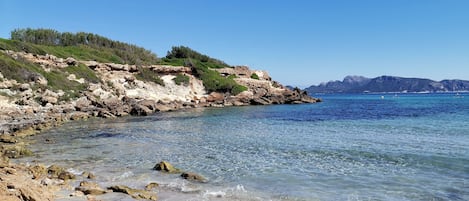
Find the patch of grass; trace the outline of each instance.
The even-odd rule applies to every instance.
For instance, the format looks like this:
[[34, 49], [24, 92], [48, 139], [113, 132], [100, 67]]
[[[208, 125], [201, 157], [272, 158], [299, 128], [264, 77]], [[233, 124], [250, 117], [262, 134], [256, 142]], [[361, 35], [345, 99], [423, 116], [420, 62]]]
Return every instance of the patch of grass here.
[[159, 60], [157, 64], [162, 65], [179, 66], [186, 66], [185, 63], [185, 59], [177, 58], [163, 58]]
[[94, 71], [83, 64], [79, 64], [78, 66], [70, 66], [64, 69], [68, 72], [68, 73], [76, 75], [79, 80], [79, 78], [83, 78], [87, 81], [93, 83], [99, 83], [100, 81], [100, 80], [97, 76]]
[[54, 46], [36, 45], [49, 54], [51, 54], [60, 58], [65, 58], [70, 57], [74, 58], [78, 60], [91, 60], [104, 63], [114, 63], [123, 64], [124, 60], [113, 53], [111, 49], [98, 49], [83, 45], [73, 46]]
[[249, 89], [245, 86], [241, 85], [236, 85], [232, 88], [231, 92], [233, 95], [237, 95], [242, 92], [247, 90]]
[[232, 74], [227, 77], [229, 79], [233, 79], [238, 78], [235, 74]]
[[[88, 84], [82, 84], [75, 81], [69, 80], [67, 78], [68, 73], [64, 70], [52, 70], [49, 72], [44, 71], [41, 67], [37, 65], [21, 59], [16, 60], [9, 56], [3, 53], [0, 53], [0, 67], [5, 78], [9, 79], [13, 79], [20, 83], [25, 83], [36, 80], [38, 76], [46, 78], [48, 82], [48, 88], [54, 91], [62, 90], [66, 93], [60, 100], [68, 100], [79, 97], [80, 93], [88, 88]], [[81, 75], [85, 75], [88, 73], [81, 73]], [[83, 69], [77, 71], [83, 72]], [[88, 77], [92, 77], [92, 75], [87, 75]], [[77, 67], [82, 69], [83, 67]]]
[[208, 92], [215, 92], [213, 91], [222, 92], [229, 92], [235, 95], [234, 92], [238, 92], [241, 89], [243, 89], [242, 85], [237, 84], [232, 78], [227, 78], [222, 76], [216, 71], [211, 69], [202, 62], [198, 61], [194, 64], [195, 68], [194, 66], [195, 75], [200, 78], [203, 82], [204, 85]]
[[253, 73], [253, 75], [252, 73], [250, 77], [253, 79], [259, 80], [259, 76], [255, 73]]
[[173, 78], [174, 82], [178, 85], [182, 85], [183, 84], [187, 86], [189, 84], [190, 78], [189, 76], [182, 74], [177, 74], [175, 78]]
[[139, 67], [138, 71], [139, 71], [137, 75], [136, 73], [136, 78], [142, 81], [148, 81], [153, 82], [162, 86], [165, 86], [164, 82], [157, 73], [153, 72], [151, 69]]
[[28, 52], [34, 54], [46, 55], [46, 52], [36, 45], [28, 43], [21, 42], [19, 41], [11, 40], [0, 38], [0, 49], [3, 50], [12, 50], [18, 52], [25, 51], [23, 52]]
[[26, 61], [21, 61], [23, 60], [18, 61], [7, 55], [3, 53], [0, 53], [0, 68], [2, 73], [5, 78], [9, 79], [13, 79], [20, 83], [25, 83], [31, 81], [33, 81], [35, 77], [39, 76], [39, 74], [44, 71], [38, 66]]

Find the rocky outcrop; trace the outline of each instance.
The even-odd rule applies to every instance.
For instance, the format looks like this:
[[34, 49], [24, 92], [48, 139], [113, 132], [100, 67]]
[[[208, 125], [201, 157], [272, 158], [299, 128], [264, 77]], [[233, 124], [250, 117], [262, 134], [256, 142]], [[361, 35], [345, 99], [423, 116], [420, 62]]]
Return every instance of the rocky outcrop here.
[[83, 192], [86, 195], [99, 195], [107, 193], [107, 191], [100, 187], [97, 183], [85, 181], [81, 181], [83, 182], [80, 182], [79, 187], [76, 187], [75, 190]]
[[193, 181], [204, 183], [206, 183], [208, 180], [204, 177], [196, 173], [190, 172], [183, 172], [181, 175], [182, 178]]
[[[28, 83], [19, 83], [15, 80], [6, 79], [0, 72], [0, 136], [27, 136], [58, 125], [70, 120], [86, 119], [90, 117], [96, 117], [111, 118], [128, 115], [147, 115], [157, 112], [171, 111], [184, 108], [236, 106], [258, 104], [310, 103], [318, 101], [300, 90], [291, 90], [272, 80], [266, 71], [251, 70], [245, 66], [230, 68], [215, 69], [222, 75], [231, 77], [240, 84], [245, 86], [249, 89], [237, 95], [215, 92], [207, 93], [201, 80], [193, 76], [191, 68], [180, 66], [168, 66], [162, 65], [140, 66], [123, 64], [101, 63], [94, 61], [82, 61], [71, 58], [59, 58], [53, 55], [36, 55], [27, 53], [0, 50], [15, 59], [27, 61], [39, 65], [46, 72], [56, 69], [64, 69], [79, 65], [86, 66], [94, 71], [101, 82], [88, 82], [70, 73], [66, 79], [89, 85], [86, 90], [80, 92], [80, 97], [65, 102], [66, 93], [60, 90], [52, 90], [47, 87], [49, 81], [40, 74], [30, 75], [32, 81]], [[139, 68], [149, 70], [159, 76], [163, 80], [161, 84], [137, 79]], [[189, 77], [188, 84], [178, 85], [173, 80], [179, 73]]]
[[130, 188], [130, 187], [122, 185], [115, 185], [117, 186], [112, 186], [108, 188], [114, 192], [124, 193], [130, 195], [132, 198], [137, 199], [156, 200], [157, 200], [157, 196], [155, 192], [148, 191], [144, 190]]
[[[298, 89], [292, 90], [271, 79], [271, 78], [266, 71], [251, 70], [245, 66], [237, 66], [239, 67], [216, 69], [220, 74], [227, 77], [234, 77], [233, 79], [238, 83], [248, 88], [248, 90], [235, 96], [228, 96], [223, 99], [223, 104], [227, 106], [236, 105], [234, 106], [245, 105], [256, 105], [279, 104], [288, 104], [311, 103], [319, 102], [321, 100], [310, 97], [305, 91]], [[222, 98], [217, 98], [216, 101], [220, 102]]]
[[164, 172], [173, 174], [175, 173], [179, 173], [182, 172], [178, 169], [174, 167], [169, 162], [165, 161], [161, 161], [155, 165], [153, 169], [155, 170]]

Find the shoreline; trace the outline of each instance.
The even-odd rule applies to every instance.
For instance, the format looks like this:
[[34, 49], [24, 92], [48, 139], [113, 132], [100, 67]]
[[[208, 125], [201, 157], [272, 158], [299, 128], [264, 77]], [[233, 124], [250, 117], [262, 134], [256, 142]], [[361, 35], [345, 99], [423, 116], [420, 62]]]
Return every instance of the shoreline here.
[[[146, 189], [132, 189], [141, 192], [143, 197], [140, 197], [140, 194], [124, 193], [129, 195], [123, 195], [119, 190], [115, 191], [100, 187], [95, 181], [92, 169], [87, 170], [80, 174], [73, 173], [63, 167], [51, 163], [47, 168], [44, 164], [34, 163], [28, 164], [12, 162], [9, 158], [13, 159], [33, 156], [35, 154], [28, 149], [29, 142], [23, 140], [27, 137], [40, 134], [55, 127], [59, 127], [68, 122], [77, 121], [83, 121], [105, 119], [105, 118], [92, 116], [78, 119], [66, 118], [56, 122], [52, 120], [31, 125], [27, 124], [27, 129], [19, 130], [9, 137], [2, 136], [0, 144], [3, 161], [0, 167], [0, 188], [7, 186], [8, 191], [0, 191], [0, 199], [13, 200], [17, 198], [26, 196], [38, 200], [94, 200], [98, 196], [106, 200], [111, 200], [115, 198], [141, 200], [156, 200], [157, 195], [155, 191]], [[192, 109], [203, 108], [244, 107], [242, 106], [224, 106], [184, 107], [182, 103], [180, 106], [172, 110], [164, 111], [164, 113], [168, 112], [190, 110]], [[182, 195], [190, 197], [191, 193], [180, 192], [160, 187], [157, 191], [167, 195]], [[61, 178], [59, 173], [50, 174], [50, 168], [58, 167], [65, 174], [72, 175], [65, 178]], [[215, 193], [213, 195], [208, 192], [207, 196], [218, 197], [223, 195]], [[162, 111], [144, 115], [146, 116], [155, 115], [162, 112]], [[7, 157], [5, 153], [11, 152], [16, 153]], [[137, 116], [125, 115], [121, 117], [139, 117]], [[81, 188], [83, 182], [88, 186]], [[30, 189], [30, 191], [26, 191], [22, 189]], [[44, 139], [47, 143], [48, 138]], [[256, 105], [247, 105], [251, 107]]]
[[[47, 167], [41, 164], [25, 165], [10, 163], [8, 158], [17, 158], [26, 157], [33, 154], [27, 148], [28, 144], [23, 141], [25, 137], [37, 134], [71, 121], [84, 120], [91, 118], [117, 118], [125, 116], [146, 116], [161, 112], [167, 112], [193, 108], [242, 106], [255, 105], [314, 103], [322, 100], [311, 97], [304, 91], [297, 89], [291, 90], [272, 80], [265, 71], [251, 70], [245, 66], [216, 70], [225, 76], [234, 76], [235, 81], [247, 87], [247, 91], [236, 94], [215, 92], [207, 93], [201, 80], [192, 75], [188, 67], [177, 67], [158, 65], [141, 67], [159, 75], [164, 84], [159, 84], [148, 81], [135, 79], [137, 66], [107, 63], [99, 63], [95, 61], [78, 61], [72, 58], [58, 58], [52, 55], [34, 55], [29, 53], [0, 50], [2, 53], [10, 56], [16, 60], [23, 60], [39, 66], [46, 72], [55, 71], [83, 66], [97, 75], [98, 82], [88, 82], [82, 78], [78, 79], [75, 74], [68, 74], [67, 80], [89, 85], [84, 91], [80, 91], [78, 97], [67, 100], [68, 95], [64, 91], [49, 89], [48, 80], [41, 75], [37, 75], [30, 83], [19, 83], [15, 80], [6, 78], [0, 73], [0, 150], [3, 160], [0, 169], [0, 186], [4, 187], [0, 194], [0, 198], [15, 200], [21, 199], [26, 196], [38, 200], [54, 200], [54, 193], [59, 189], [74, 188], [69, 186], [62, 186], [69, 178], [60, 178], [49, 171]], [[189, 81], [184, 84], [175, 84], [174, 77], [181, 74], [188, 77]], [[85, 183], [86, 189], [92, 188], [94, 193], [106, 191], [94, 183]], [[114, 189], [114, 191], [146, 194], [140, 189]], [[7, 182], [8, 178], [28, 180], [16, 186]], [[65, 176], [81, 178], [83, 176], [64, 171]], [[256, 79], [250, 78], [251, 74], [259, 75]], [[32, 188], [29, 193], [23, 189]], [[36, 186], [29, 187], [29, 183]]]

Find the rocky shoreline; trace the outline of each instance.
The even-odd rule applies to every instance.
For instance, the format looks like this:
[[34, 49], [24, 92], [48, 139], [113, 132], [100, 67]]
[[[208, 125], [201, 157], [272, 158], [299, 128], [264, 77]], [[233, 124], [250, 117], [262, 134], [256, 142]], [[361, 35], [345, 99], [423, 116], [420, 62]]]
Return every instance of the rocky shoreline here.
[[[202, 82], [193, 75], [191, 68], [180, 66], [176, 67], [160, 65], [141, 66], [106, 63], [100, 63], [93, 61], [79, 61], [72, 58], [59, 58], [52, 55], [34, 55], [29, 53], [0, 50], [16, 60], [23, 60], [40, 66], [46, 72], [56, 69], [72, 68], [81, 65], [93, 70], [100, 81], [90, 82], [72, 73], [68, 74], [66, 79], [87, 85], [86, 90], [79, 92], [78, 98], [66, 99], [67, 94], [60, 90], [55, 90], [48, 88], [48, 80], [40, 74], [30, 75], [30, 83], [19, 83], [15, 80], [5, 78], [0, 72], [0, 153], [2, 154], [0, 163], [0, 200], [54, 200], [54, 192], [64, 188], [72, 188], [67, 185], [67, 180], [73, 179], [78, 176], [85, 180], [76, 189], [84, 194], [97, 194], [111, 191], [116, 192], [123, 192], [137, 199], [146, 199], [155, 200], [156, 196], [149, 191], [132, 189], [124, 186], [117, 186], [104, 190], [88, 180], [89, 175], [74, 175], [64, 170], [59, 168], [61, 172], [56, 174], [52, 166], [47, 168], [40, 164], [28, 165], [11, 164], [8, 159], [26, 156], [33, 154], [26, 149], [27, 143], [21, 142], [23, 138], [60, 125], [69, 121], [91, 118], [113, 118], [130, 115], [148, 115], [158, 112], [165, 112], [188, 108], [278, 104], [294, 104], [319, 102], [320, 100], [308, 96], [306, 92], [297, 89], [291, 90], [272, 80], [267, 72], [252, 70], [244, 66], [240, 66], [232, 68], [216, 69], [222, 76], [235, 76], [234, 80], [249, 89], [236, 95], [228, 93], [213, 92], [207, 93]], [[163, 83], [159, 84], [137, 79], [136, 75], [140, 67], [159, 75]], [[177, 75], [183, 75], [188, 77], [188, 82], [178, 85], [174, 80]], [[183, 177], [191, 179], [199, 178], [197, 174], [187, 173]]]

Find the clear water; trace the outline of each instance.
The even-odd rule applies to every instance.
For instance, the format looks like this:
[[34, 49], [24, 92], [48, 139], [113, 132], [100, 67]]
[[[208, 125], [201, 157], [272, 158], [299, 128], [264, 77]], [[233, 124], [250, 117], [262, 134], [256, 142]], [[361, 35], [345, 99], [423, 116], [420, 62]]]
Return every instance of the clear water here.
[[[219, 109], [198, 109], [158, 114], [147, 117], [133, 117], [110, 120], [94, 120], [74, 122], [33, 137], [37, 143], [30, 146], [37, 156], [21, 160], [28, 162], [34, 161], [46, 164], [61, 164], [77, 172], [91, 170], [98, 175], [97, 181], [103, 186], [123, 184], [138, 188], [154, 181], [160, 183], [159, 200], [407, 200], [469, 200], [469, 94], [458, 95], [450, 94], [372, 94], [368, 95], [322, 95], [323, 103], [316, 104], [234, 107]], [[185, 181], [177, 175], [170, 175], [151, 170], [153, 165], [164, 159], [181, 169], [200, 173], [209, 179], [208, 183], [202, 184]], [[54, 144], [44, 144], [46, 138]]]

